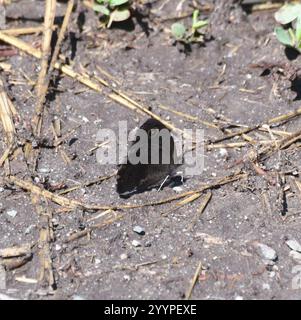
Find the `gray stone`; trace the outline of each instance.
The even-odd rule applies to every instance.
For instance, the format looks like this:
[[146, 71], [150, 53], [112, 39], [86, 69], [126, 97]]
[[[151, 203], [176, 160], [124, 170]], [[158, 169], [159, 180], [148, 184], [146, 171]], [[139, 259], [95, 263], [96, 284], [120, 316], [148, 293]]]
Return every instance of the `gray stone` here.
[[17, 211], [13, 209], [11, 210], [6, 211], [6, 214], [13, 218], [15, 218], [17, 214]]
[[268, 267], [273, 267], [275, 265], [275, 261], [267, 259], [263, 259], [263, 263]]
[[293, 290], [297, 290], [301, 289], [301, 265], [298, 265], [293, 267], [292, 272], [294, 274], [296, 274], [293, 278], [291, 283], [292, 287]]
[[145, 233], [145, 229], [142, 227], [137, 225], [137, 227], [136, 225], [133, 229], [134, 232], [140, 235], [144, 235]]
[[31, 231], [37, 226], [33, 225], [31, 225], [27, 227], [25, 231], [25, 233], [26, 235], [31, 233]]
[[132, 243], [133, 246], [136, 247], [140, 247], [141, 245], [141, 243], [139, 241], [135, 240], [133, 240]]
[[270, 290], [271, 289], [270, 284], [266, 283], [262, 284], [262, 289], [265, 290]]
[[287, 246], [291, 249], [295, 251], [301, 252], [301, 246], [299, 242], [298, 242], [294, 239], [286, 241]]
[[272, 248], [266, 245], [267, 244], [258, 243], [259, 242], [255, 243], [255, 246], [257, 250], [257, 253], [263, 258], [268, 260], [272, 260], [273, 261], [277, 259], [277, 255], [276, 251]]
[[122, 260], [126, 260], [128, 257], [129, 256], [125, 253], [124, 253], [120, 255], [120, 259]]
[[301, 253], [300, 253], [296, 251], [292, 250], [293, 251], [290, 251], [289, 255], [292, 259], [293, 261], [294, 259], [294, 262], [301, 264]]
[[173, 190], [177, 193], [181, 193], [183, 190], [184, 189], [180, 186], [177, 186], [173, 187]]

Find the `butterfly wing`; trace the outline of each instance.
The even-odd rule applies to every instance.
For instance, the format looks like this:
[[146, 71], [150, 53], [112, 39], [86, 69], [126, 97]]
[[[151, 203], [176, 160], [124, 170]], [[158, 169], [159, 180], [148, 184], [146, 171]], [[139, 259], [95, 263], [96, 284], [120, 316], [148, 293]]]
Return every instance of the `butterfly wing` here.
[[[177, 166], [174, 161], [174, 153], [175, 149], [174, 140], [168, 129], [160, 122], [154, 119], [149, 119], [139, 128], [146, 131], [148, 136], [148, 164], [132, 164], [127, 161], [127, 163], [120, 166], [117, 177], [117, 192], [123, 197], [128, 197], [134, 193], [138, 192], [142, 192], [150, 188], [161, 185], [166, 178], [171, 175]], [[158, 139], [159, 143], [158, 147], [159, 155], [159, 164], [151, 164], [152, 153], [151, 144], [152, 135], [158, 134], [158, 130], [167, 129], [169, 133], [168, 137], [170, 146], [169, 149], [165, 149], [162, 143], [162, 139]], [[133, 150], [132, 146], [137, 142], [137, 139], [129, 146], [128, 159]], [[165, 159], [169, 159], [169, 163], [162, 163], [165, 155]]]

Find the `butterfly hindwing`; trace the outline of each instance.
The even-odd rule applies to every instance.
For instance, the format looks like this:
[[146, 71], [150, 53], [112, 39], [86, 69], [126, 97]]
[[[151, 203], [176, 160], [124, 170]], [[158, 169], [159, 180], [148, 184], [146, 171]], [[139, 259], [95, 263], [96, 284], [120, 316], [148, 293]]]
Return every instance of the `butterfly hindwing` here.
[[[123, 164], [119, 167], [117, 178], [117, 191], [121, 197], [128, 197], [134, 193], [142, 192], [152, 187], [160, 185], [167, 177], [171, 175], [176, 167], [174, 159], [174, 153], [175, 149], [174, 140], [169, 130], [160, 122], [154, 119], [150, 118], [139, 128], [143, 130], [147, 133], [148, 164], [143, 164], [139, 163], [133, 164], [128, 161], [134, 145], [140, 140], [136, 139], [130, 146], [128, 152], [127, 163]], [[163, 146], [162, 139], [158, 139], [155, 141], [159, 141], [159, 145], [155, 146], [158, 149], [151, 149], [151, 142], [162, 129], [168, 130], [164, 134], [168, 133], [167, 138], [169, 141], [169, 149]], [[152, 155], [152, 151], [154, 154], [154, 150], [158, 150], [159, 153], [158, 158], [160, 163], [151, 164]], [[163, 163], [162, 159], [168, 160], [167, 163]]]

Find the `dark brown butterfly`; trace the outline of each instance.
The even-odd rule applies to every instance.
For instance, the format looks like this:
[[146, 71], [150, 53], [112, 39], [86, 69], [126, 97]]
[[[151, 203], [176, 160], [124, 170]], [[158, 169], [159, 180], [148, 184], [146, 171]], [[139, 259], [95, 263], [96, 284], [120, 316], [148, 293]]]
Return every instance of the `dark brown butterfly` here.
[[[152, 118], [150, 118], [139, 128], [147, 133], [147, 147], [148, 152], [147, 155], [148, 159], [147, 164], [141, 163], [133, 164], [129, 161], [131, 154], [137, 152], [137, 155], [140, 156], [140, 150], [137, 151], [134, 146], [140, 141], [139, 137], [129, 146], [127, 159], [127, 163], [120, 165], [117, 176], [117, 191], [121, 197], [128, 198], [133, 194], [142, 192], [156, 186], [161, 186], [162, 183], [168, 183], [175, 170], [178, 165], [175, 162], [175, 147], [174, 140], [169, 129], [160, 122]], [[164, 128], [164, 134], [167, 134], [167, 139], [169, 143], [169, 148], [164, 148], [166, 147], [159, 135], [155, 140], [155, 136], [163, 132]], [[152, 155], [154, 155], [154, 150], [158, 150], [158, 161], [156, 164], [152, 163]], [[158, 145], [153, 149], [151, 145], [153, 140], [158, 141]]]

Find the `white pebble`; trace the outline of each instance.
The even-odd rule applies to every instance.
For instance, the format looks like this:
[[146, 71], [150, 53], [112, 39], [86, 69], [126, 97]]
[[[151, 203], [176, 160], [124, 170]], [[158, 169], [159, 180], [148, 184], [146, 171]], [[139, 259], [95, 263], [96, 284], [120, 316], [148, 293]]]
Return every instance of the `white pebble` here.
[[135, 240], [133, 240], [132, 243], [133, 246], [136, 247], [140, 247], [141, 245], [141, 243], [139, 241]]
[[298, 265], [293, 267], [292, 272], [293, 274], [297, 274], [293, 277], [292, 282], [292, 288], [293, 290], [297, 290], [301, 289], [301, 265]]
[[145, 229], [143, 227], [139, 226], [135, 226], [133, 229], [134, 232], [140, 235], [144, 235], [145, 233]]
[[8, 213], [6, 214], [13, 218], [15, 218], [17, 214], [17, 211], [15, 210], [9, 210], [5, 213]]
[[120, 255], [120, 259], [122, 260], [126, 260], [128, 257], [129, 256], [125, 253], [124, 253]]
[[177, 186], [173, 187], [173, 190], [177, 193], [181, 193], [183, 190], [184, 189], [180, 186]]
[[300, 253], [296, 251], [292, 250], [293, 251], [290, 251], [289, 255], [296, 263], [301, 264], [301, 253]]
[[291, 240], [286, 241], [287, 246], [291, 249], [295, 251], [301, 252], [301, 247], [300, 243], [293, 239]]
[[255, 243], [255, 247], [257, 248], [258, 255], [259, 254], [264, 258], [270, 260], [275, 260], [277, 259], [277, 255], [276, 251], [272, 248], [264, 244], [260, 243]]
[[270, 290], [271, 288], [269, 284], [268, 283], [264, 283], [262, 286], [262, 289], [265, 290]]
[[25, 233], [26, 235], [31, 233], [31, 232], [35, 227], [35, 225], [31, 225], [27, 227], [25, 231]]
[[227, 149], [223, 148], [220, 148], [219, 153], [220, 157], [224, 158], [228, 158], [228, 153]]

